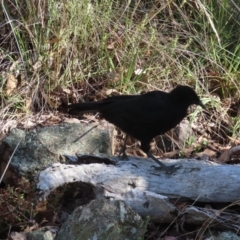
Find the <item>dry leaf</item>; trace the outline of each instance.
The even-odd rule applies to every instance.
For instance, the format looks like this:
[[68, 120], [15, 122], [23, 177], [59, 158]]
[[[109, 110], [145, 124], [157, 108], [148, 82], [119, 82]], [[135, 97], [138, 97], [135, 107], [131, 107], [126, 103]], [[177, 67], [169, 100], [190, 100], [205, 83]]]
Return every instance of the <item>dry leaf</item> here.
[[115, 94], [114, 95], [116, 95], [116, 93], [119, 94], [120, 95], [117, 91], [116, 89], [107, 89], [106, 92], [107, 97], [108, 95], [112, 95], [114, 92]]
[[33, 66], [33, 68], [35, 71], [39, 70], [42, 66], [42, 62], [41, 61], [37, 61]]
[[75, 118], [67, 118], [62, 122], [67, 123], [75, 123], [79, 124], [80, 122], [80, 120]]
[[230, 141], [231, 141], [233, 145], [239, 145], [240, 143], [240, 138], [235, 139], [237, 138], [233, 138], [229, 136], [228, 137]]
[[24, 100], [25, 104], [24, 109], [27, 110], [29, 110], [31, 108], [32, 100], [31, 98], [27, 98]]
[[6, 86], [5, 90], [6, 88], [6, 93], [8, 96], [12, 94], [13, 92], [17, 87], [18, 82], [16, 78], [15, 79], [14, 75], [10, 74], [7, 76], [7, 82]]
[[216, 152], [210, 149], [206, 149], [202, 152], [196, 153], [196, 157], [197, 156], [201, 159], [205, 159], [206, 157], [211, 158], [216, 155]]
[[225, 149], [217, 160], [217, 162], [221, 162], [222, 163], [230, 161], [232, 156], [234, 155], [232, 154], [235, 154], [240, 151], [240, 146], [236, 146], [234, 147], [233, 147], [229, 149]]
[[27, 240], [27, 234], [24, 232], [11, 232], [10, 234], [10, 238], [8, 239], [15, 240]]
[[7, 134], [9, 131], [17, 126], [17, 121], [15, 120], [10, 120], [12, 119], [6, 121], [6, 123], [2, 126], [1, 131], [2, 133]]
[[26, 128], [31, 128], [37, 125], [36, 123], [31, 121], [30, 119], [26, 119], [26, 121], [23, 121], [22, 124], [24, 127], [24, 128], [28, 129]]
[[164, 156], [168, 158], [177, 158], [175, 157], [179, 156], [180, 150], [175, 150], [173, 151], [164, 153]]
[[69, 95], [73, 92], [69, 89], [65, 88], [63, 89], [62, 89], [64, 93], [69, 94]]
[[107, 49], [112, 50], [115, 48], [114, 43], [115, 42], [107, 44], [106, 48], [107, 46]]

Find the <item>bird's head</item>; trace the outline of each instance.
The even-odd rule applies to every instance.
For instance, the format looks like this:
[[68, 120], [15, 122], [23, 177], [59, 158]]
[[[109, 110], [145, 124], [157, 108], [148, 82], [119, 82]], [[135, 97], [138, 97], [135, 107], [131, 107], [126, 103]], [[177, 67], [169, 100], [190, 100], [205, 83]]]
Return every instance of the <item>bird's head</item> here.
[[205, 107], [203, 103], [201, 101], [199, 97], [196, 93], [191, 87], [187, 86], [184, 86], [180, 85], [178, 86], [170, 92], [171, 98], [177, 103], [185, 104], [185, 105], [189, 106], [193, 104], [199, 105], [200, 106], [205, 109]]

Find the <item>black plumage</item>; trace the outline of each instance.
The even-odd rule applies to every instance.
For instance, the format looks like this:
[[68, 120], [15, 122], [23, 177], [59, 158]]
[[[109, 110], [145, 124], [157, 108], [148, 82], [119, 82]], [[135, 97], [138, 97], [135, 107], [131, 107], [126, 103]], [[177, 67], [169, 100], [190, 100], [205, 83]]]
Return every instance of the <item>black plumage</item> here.
[[[101, 116], [118, 127], [127, 134], [137, 139], [141, 142], [141, 149], [150, 157], [160, 164], [161, 168], [167, 171], [173, 167], [171, 166], [166, 166], [162, 163], [150, 153], [150, 143], [153, 138], [158, 135], [163, 134], [177, 125], [187, 114], [188, 107], [193, 104], [199, 105], [204, 108], [204, 106], [195, 92], [191, 87], [185, 86], [178, 86], [170, 92], [156, 91], [149, 92], [142, 95], [124, 95], [108, 97], [100, 101], [94, 102], [79, 103], [68, 105], [70, 112], [99, 112]], [[125, 148], [126, 150], [126, 138], [121, 153], [123, 157], [126, 157]]]

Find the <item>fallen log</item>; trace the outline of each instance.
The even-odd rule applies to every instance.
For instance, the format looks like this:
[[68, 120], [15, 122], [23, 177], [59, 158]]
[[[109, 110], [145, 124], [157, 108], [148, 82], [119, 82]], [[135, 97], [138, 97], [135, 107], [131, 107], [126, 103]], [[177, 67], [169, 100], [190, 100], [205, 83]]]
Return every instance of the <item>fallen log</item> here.
[[[189, 199], [194, 201], [207, 202], [220, 202], [225, 203], [238, 201], [240, 194], [240, 166], [236, 165], [222, 165], [207, 161], [202, 161], [184, 159], [176, 160], [163, 160], [167, 165], [176, 164], [180, 167], [174, 173], [168, 174], [163, 171], [156, 170], [151, 166], [158, 166], [153, 160], [149, 159], [130, 157], [128, 161], [121, 161], [116, 158], [105, 158], [89, 156], [87, 158], [82, 156], [79, 162], [92, 162], [88, 164], [77, 165], [56, 163], [42, 171], [39, 175], [39, 181], [37, 187], [40, 192], [40, 199], [43, 200], [56, 188], [66, 183], [75, 182], [85, 182], [93, 187], [96, 198], [105, 198], [125, 201], [131, 208], [142, 216], [150, 216], [152, 220], [165, 222], [169, 222], [175, 219], [180, 215], [186, 213], [188, 217], [183, 220], [192, 222], [192, 219], [199, 219], [198, 221], [207, 221], [203, 215], [210, 219], [214, 217], [214, 223], [218, 222], [218, 217], [209, 210], [208, 214], [204, 208], [204, 212], [196, 208], [192, 212], [193, 206], [188, 207], [180, 213], [172, 202], [181, 199]], [[234, 215], [235, 218], [240, 218], [238, 215]], [[201, 215], [196, 217], [196, 213]]]

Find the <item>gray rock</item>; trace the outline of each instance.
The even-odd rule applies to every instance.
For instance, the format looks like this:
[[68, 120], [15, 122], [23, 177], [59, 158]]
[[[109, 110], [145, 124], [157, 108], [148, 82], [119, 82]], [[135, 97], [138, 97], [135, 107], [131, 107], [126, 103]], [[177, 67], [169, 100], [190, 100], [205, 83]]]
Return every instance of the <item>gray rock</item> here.
[[210, 236], [204, 239], [207, 240], [240, 240], [240, 237], [236, 234], [232, 232], [229, 231], [225, 232], [220, 232], [216, 230], [212, 230], [211, 232], [211, 236]]
[[29, 131], [24, 131], [17, 128], [12, 129], [8, 136], [4, 140], [13, 150], [22, 138], [22, 140], [15, 153], [11, 163], [24, 177], [34, 177], [41, 170], [50, 164], [58, 162], [65, 162], [65, 159], [60, 156], [65, 155], [75, 155], [76, 153], [83, 154], [93, 154], [97, 156], [107, 156], [112, 155], [112, 142], [113, 128], [104, 128], [100, 126], [89, 131], [95, 124], [87, 124], [65, 123], [63, 124], [39, 128]]
[[232, 232], [228, 231], [229, 232], [225, 232], [219, 233], [219, 236], [215, 239], [222, 240], [240, 240], [240, 237], [236, 234]]
[[55, 240], [64, 240], [68, 239], [75, 240], [135, 240], [143, 239], [144, 234], [145, 230], [144, 223], [140, 216], [136, 213], [122, 201], [113, 201], [101, 199], [93, 200], [90, 204], [76, 208], [70, 217], [62, 226]]
[[52, 235], [51, 231], [45, 231], [37, 230], [35, 231], [34, 231], [27, 233], [27, 239], [30, 240], [53, 240], [54, 238], [53, 233]]

